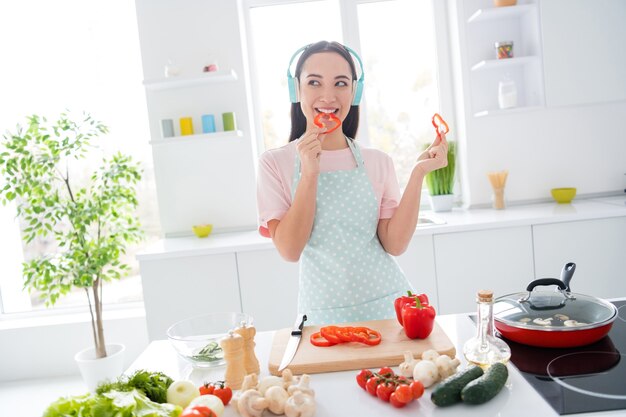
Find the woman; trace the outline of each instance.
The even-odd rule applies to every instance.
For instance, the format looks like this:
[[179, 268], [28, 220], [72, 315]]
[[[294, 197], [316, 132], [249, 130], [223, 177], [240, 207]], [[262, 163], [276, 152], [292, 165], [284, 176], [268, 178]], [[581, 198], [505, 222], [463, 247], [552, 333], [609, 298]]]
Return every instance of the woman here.
[[[447, 164], [447, 141], [442, 133], [418, 158], [402, 198], [391, 158], [381, 151], [360, 147], [355, 141], [359, 118], [359, 104], [363, 75], [359, 80], [351, 53], [360, 61], [356, 53], [338, 43], [322, 41], [303, 48], [290, 83], [293, 83], [291, 116], [292, 128], [288, 145], [265, 152], [260, 159], [258, 181], [258, 204], [261, 234], [271, 237], [281, 256], [288, 261], [300, 262], [298, 310], [307, 314], [309, 323], [325, 324], [388, 318], [394, 317], [393, 300], [411, 287], [392, 255], [398, 256], [406, 250], [417, 224], [422, 183], [425, 174]], [[341, 121], [341, 127], [333, 131], [333, 122], [326, 122], [322, 128], [315, 125], [314, 120], [319, 113], [331, 113]]]

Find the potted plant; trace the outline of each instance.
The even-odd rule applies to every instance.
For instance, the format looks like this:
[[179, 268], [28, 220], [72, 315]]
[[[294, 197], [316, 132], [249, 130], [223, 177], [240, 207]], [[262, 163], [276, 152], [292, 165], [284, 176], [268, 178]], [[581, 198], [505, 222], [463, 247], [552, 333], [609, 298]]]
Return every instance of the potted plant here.
[[447, 166], [430, 172], [426, 175], [425, 179], [429, 193], [430, 201], [432, 210], [436, 212], [449, 211], [452, 209], [453, 201], [453, 192], [455, 168], [456, 156], [456, 142], [449, 142], [447, 158], [448, 162]]
[[[54, 123], [36, 115], [30, 116], [25, 126], [17, 125], [15, 132], [7, 132], [0, 144], [0, 171], [4, 185], [0, 187], [0, 200], [4, 204], [14, 200], [22, 227], [22, 237], [27, 246], [37, 239], [44, 238], [52, 239], [58, 248], [54, 253], [46, 253], [23, 262], [24, 288], [38, 291], [47, 306], [54, 305], [58, 298], [75, 289], [83, 289], [88, 301], [94, 345], [91, 349], [94, 360], [107, 357], [103, 322], [102, 283], [121, 278], [131, 269], [120, 260], [128, 245], [141, 240], [142, 234], [135, 212], [138, 204], [135, 187], [141, 178], [141, 169], [131, 158], [120, 153], [103, 158], [101, 165], [90, 172], [89, 178], [79, 183], [72, 170], [93, 146], [91, 141], [108, 132], [108, 128], [87, 113], [75, 118], [63, 112]], [[81, 367], [84, 378], [89, 386], [88, 377]]]

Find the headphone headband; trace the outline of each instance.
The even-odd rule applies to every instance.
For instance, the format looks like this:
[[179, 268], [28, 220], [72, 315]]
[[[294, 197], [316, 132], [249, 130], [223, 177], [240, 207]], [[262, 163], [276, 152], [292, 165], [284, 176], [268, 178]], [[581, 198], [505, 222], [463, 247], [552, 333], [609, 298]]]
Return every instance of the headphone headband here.
[[[287, 70], [287, 76], [289, 93], [291, 102], [295, 103], [299, 102], [297, 89], [298, 89], [296, 78], [292, 75], [290, 70], [295, 58], [307, 49], [314, 44], [309, 44], [298, 49], [291, 57]], [[362, 61], [359, 55], [354, 50], [347, 46], [342, 45], [348, 52], [358, 62], [360, 69], [360, 75], [356, 82], [354, 98], [353, 97], [352, 105], [359, 105], [362, 96], [364, 80], [364, 69]]]

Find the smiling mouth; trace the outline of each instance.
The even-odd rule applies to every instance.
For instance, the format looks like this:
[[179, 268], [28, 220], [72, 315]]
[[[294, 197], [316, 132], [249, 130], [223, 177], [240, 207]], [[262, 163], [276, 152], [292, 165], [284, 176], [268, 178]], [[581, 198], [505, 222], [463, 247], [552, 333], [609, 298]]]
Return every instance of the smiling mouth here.
[[337, 113], [339, 109], [337, 108], [332, 109], [330, 108], [314, 108], [314, 110], [318, 113], [333, 114]]

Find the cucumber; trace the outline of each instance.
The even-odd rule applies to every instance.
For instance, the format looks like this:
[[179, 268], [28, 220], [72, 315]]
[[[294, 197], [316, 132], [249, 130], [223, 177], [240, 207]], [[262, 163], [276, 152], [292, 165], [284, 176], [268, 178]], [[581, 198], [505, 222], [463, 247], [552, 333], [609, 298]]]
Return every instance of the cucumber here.
[[471, 404], [481, 404], [490, 400], [498, 394], [505, 384], [505, 383], [508, 378], [508, 371], [507, 366], [501, 363], [495, 363], [488, 368], [484, 375], [468, 383], [461, 391], [461, 397], [463, 402]]
[[460, 371], [444, 380], [440, 384], [436, 386], [431, 395], [431, 399], [434, 404], [438, 406], [446, 406], [454, 404], [461, 401], [461, 392], [464, 387], [473, 380], [482, 376], [484, 372], [479, 366], [471, 365], [464, 370]]

